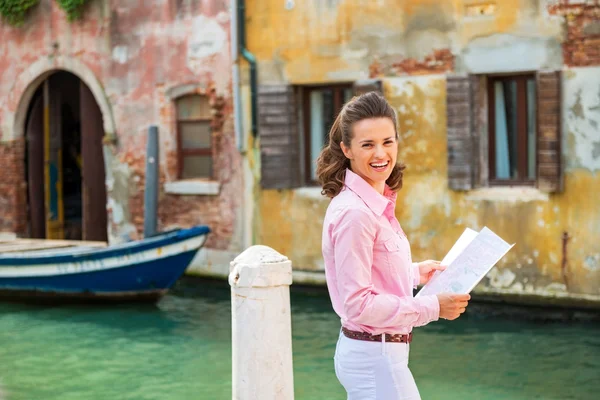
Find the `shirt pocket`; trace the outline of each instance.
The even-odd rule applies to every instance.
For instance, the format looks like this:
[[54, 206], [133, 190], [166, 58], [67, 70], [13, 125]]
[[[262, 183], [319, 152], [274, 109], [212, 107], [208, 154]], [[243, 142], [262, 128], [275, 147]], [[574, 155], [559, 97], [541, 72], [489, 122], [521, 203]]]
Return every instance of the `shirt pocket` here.
[[405, 249], [402, 243], [401, 238], [397, 235], [393, 235], [383, 241], [383, 244], [386, 262], [389, 273], [393, 276], [396, 276], [403, 263], [404, 258], [406, 258]]
[[400, 244], [401, 239], [397, 236], [394, 236], [389, 238], [384, 241], [384, 246], [387, 251], [387, 253], [391, 253], [398, 252], [401, 250], [401, 242]]
[[411, 258], [410, 247], [406, 238], [397, 234], [393, 234], [383, 240], [383, 245], [385, 261], [387, 265], [387, 269], [390, 276], [403, 281], [411, 282]]

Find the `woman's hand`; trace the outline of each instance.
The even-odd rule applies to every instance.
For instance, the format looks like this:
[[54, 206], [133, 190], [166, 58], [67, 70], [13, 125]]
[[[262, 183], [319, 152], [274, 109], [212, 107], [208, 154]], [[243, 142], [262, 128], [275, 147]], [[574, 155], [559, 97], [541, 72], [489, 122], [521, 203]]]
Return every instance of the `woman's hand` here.
[[420, 280], [420, 284], [424, 284], [428, 282], [437, 270], [442, 271], [446, 269], [446, 266], [441, 265], [439, 261], [430, 260], [426, 260], [417, 264], [419, 269]]
[[459, 317], [463, 313], [465, 312], [467, 306], [470, 299], [470, 294], [463, 294], [443, 293], [437, 295], [440, 306], [440, 310], [439, 317], [444, 319], [453, 320]]

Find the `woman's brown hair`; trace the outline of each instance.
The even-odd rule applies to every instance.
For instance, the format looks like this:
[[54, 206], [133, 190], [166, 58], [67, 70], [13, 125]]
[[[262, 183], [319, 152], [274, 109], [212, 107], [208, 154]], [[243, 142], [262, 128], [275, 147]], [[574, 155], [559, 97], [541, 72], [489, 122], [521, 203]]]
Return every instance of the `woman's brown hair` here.
[[[376, 92], [368, 92], [352, 99], [344, 105], [334, 122], [329, 133], [329, 143], [321, 152], [316, 162], [317, 166], [316, 172], [318, 181], [323, 188], [321, 193], [330, 198], [335, 197], [343, 188], [345, 180], [346, 169], [350, 168], [350, 162], [343, 153], [340, 145], [341, 141], [349, 149], [353, 135], [353, 125], [362, 120], [374, 118], [389, 118], [393, 123], [397, 140], [398, 136], [396, 113], [383, 96]], [[386, 183], [392, 190], [397, 191], [402, 187], [402, 178], [405, 165], [396, 163]]]

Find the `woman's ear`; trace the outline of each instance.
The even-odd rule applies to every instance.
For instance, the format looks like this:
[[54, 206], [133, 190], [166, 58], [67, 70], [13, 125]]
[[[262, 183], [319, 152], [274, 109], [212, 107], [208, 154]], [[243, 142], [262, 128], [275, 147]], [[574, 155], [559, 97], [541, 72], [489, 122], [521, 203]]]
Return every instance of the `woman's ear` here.
[[352, 154], [351, 150], [347, 148], [343, 142], [344, 141], [340, 142], [340, 147], [342, 150], [342, 151], [346, 157], [347, 158], [351, 160], [352, 158]]

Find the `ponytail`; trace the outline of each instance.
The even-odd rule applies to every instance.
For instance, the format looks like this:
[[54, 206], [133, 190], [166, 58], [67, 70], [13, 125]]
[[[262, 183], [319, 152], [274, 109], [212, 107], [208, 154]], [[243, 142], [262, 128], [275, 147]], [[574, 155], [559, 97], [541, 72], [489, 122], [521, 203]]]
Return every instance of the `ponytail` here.
[[317, 166], [316, 172], [318, 181], [323, 188], [321, 194], [330, 198], [335, 197], [342, 189], [345, 181], [346, 169], [350, 167], [350, 163], [342, 151], [340, 144], [343, 139], [342, 127], [343, 109], [336, 118], [330, 130], [329, 137], [329, 143], [321, 152], [316, 162]]

